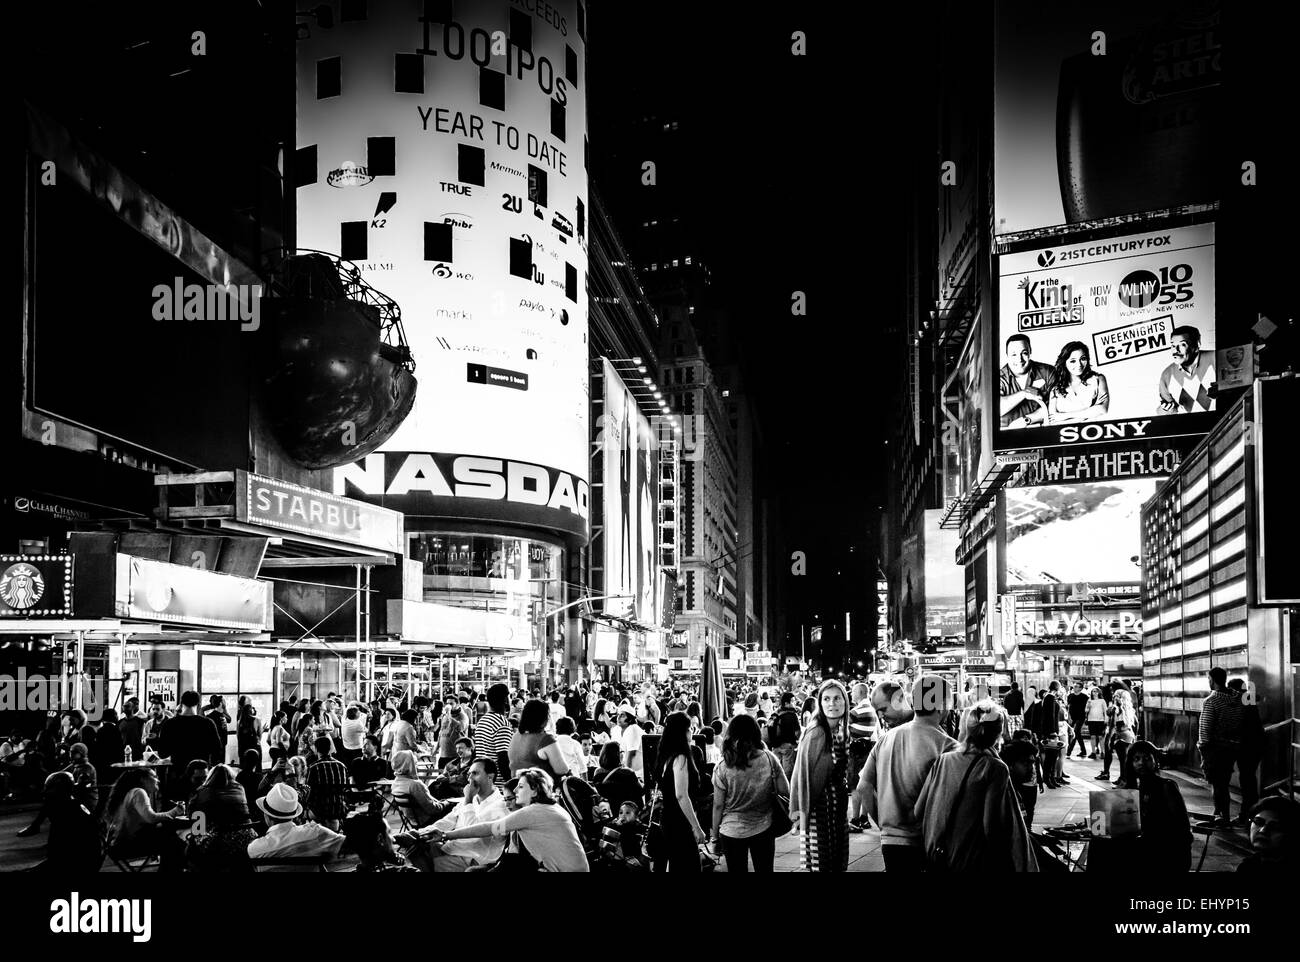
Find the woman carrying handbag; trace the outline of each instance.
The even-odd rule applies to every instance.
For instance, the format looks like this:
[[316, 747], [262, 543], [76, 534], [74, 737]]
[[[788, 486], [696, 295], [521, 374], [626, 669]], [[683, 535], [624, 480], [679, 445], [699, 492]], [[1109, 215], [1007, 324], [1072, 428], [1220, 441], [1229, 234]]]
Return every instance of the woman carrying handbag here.
[[720, 844], [729, 872], [749, 872], [748, 862], [752, 856], [755, 873], [773, 873], [776, 839], [790, 830], [791, 823], [786, 811], [788, 806], [789, 784], [779, 760], [762, 744], [758, 723], [749, 715], [737, 715], [730, 723], [722, 749], [723, 759], [715, 768], [713, 775], [712, 841]]

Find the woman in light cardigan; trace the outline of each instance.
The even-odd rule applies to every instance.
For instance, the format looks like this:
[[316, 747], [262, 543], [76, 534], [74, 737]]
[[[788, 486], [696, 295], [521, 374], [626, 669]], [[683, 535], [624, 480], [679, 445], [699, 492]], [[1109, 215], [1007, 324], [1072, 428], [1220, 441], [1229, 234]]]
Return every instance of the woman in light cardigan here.
[[849, 851], [848, 805], [848, 695], [843, 685], [835, 680], [827, 680], [819, 687], [813, 715], [800, 740], [791, 781], [790, 816], [802, 833], [805, 870], [812, 872], [847, 872]]

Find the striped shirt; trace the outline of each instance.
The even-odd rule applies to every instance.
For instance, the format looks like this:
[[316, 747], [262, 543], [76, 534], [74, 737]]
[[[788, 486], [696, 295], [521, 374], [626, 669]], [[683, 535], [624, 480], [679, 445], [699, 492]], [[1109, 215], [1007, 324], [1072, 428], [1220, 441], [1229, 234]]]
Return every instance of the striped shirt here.
[[311, 801], [312, 813], [319, 819], [343, 819], [348, 814], [344, 794], [350, 783], [349, 772], [344, 764], [331, 757], [316, 762], [309, 767], [307, 781], [311, 791]]
[[[501, 753], [509, 753], [512, 731], [507, 715], [490, 712], [483, 716], [475, 728], [473, 739], [476, 758], [489, 759], [496, 763]], [[510, 773], [499, 766], [494, 780], [497, 785], [503, 785]]]
[[1244, 710], [1239, 694], [1231, 691], [1214, 691], [1205, 699], [1200, 716], [1198, 742], [1202, 744], [1240, 740]]
[[878, 723], [876, 713], [869, 698], [861, 701], [850, 710], [850, 720], [849, 731], [852, 738], [874, 739]]

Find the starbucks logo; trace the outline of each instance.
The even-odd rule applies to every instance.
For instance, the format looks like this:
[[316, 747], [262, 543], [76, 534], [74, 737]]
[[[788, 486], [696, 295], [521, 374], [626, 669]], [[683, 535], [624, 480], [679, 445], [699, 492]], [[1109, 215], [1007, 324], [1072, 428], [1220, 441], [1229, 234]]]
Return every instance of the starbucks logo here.
[[38, 569], [27, 563], [20, 562], [12, 565], [0, 576], [0, 599], [9, 607], [18, 610], [25, 610], [37, 605], [44, 593], [45, 587], [44, 578]]

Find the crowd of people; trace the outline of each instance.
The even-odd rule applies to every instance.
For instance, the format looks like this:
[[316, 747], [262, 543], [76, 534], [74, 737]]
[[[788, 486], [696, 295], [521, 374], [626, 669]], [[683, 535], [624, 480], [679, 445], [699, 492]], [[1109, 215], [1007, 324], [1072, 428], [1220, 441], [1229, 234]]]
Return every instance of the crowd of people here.
[[[667, 871], [699, 873], [724, 862], [728, 872], [772, 872], [778, 838], [795, 833], [807, 872], [847, 871], [852, 833], [878, 831], [886, 871], [1035, 871], [1058, 865], [1032, 828], [1037, 797], [1070, 782], [1062, 760], [1072, 754], [1102, 761], [1101, 781], [1118, 761], [1114, 786], [1139, 793], [1142, 833], [1134, 838], [1094, 838], [1087, 863], [1090, 872], [1188, 870], [1192, 832], [1178, 785], [1160, 772], [1161, 753], [1143, 735], [1133, 690], [1124, 685], [1052, 684], [1023, 694], [1015, 683], [998, 699], [975, 687], [960, 694], [939, 674], [848, 686], [835, 678], [791, 687], [731, 688], [723, 717], [708, 718], [696, 685], [594, 684], [527, 692], [504, 685], [348, 702], [338, 696], [282, 702], [265, 722], [243, 696], [230, 717], [223, 699], [186, 691], [174, 715], [156, 700], [143, 715], [135, 698], [92, 724], [78, 711], [68, 712], [31, 738], [15, 731], [0, 751], [8, 795], [39, 797], [41, 806], [21, 836], [49, 833], [44, 870], [95, 870], [107, 859], [156, 859], [162, 872], [303, 871], [351, 853], [358, 871]], [[1226, 778], [1252, 758], [1258, 718], [1217, 668], [1201, 720], [1201, 749], [1221, 820], [1229, 818]], [[1295, 801], [1250, 796], [1242, 767], [1243, 805], [1254, 848], [1242, 871], [1294, 870], [1300, 838]]]

